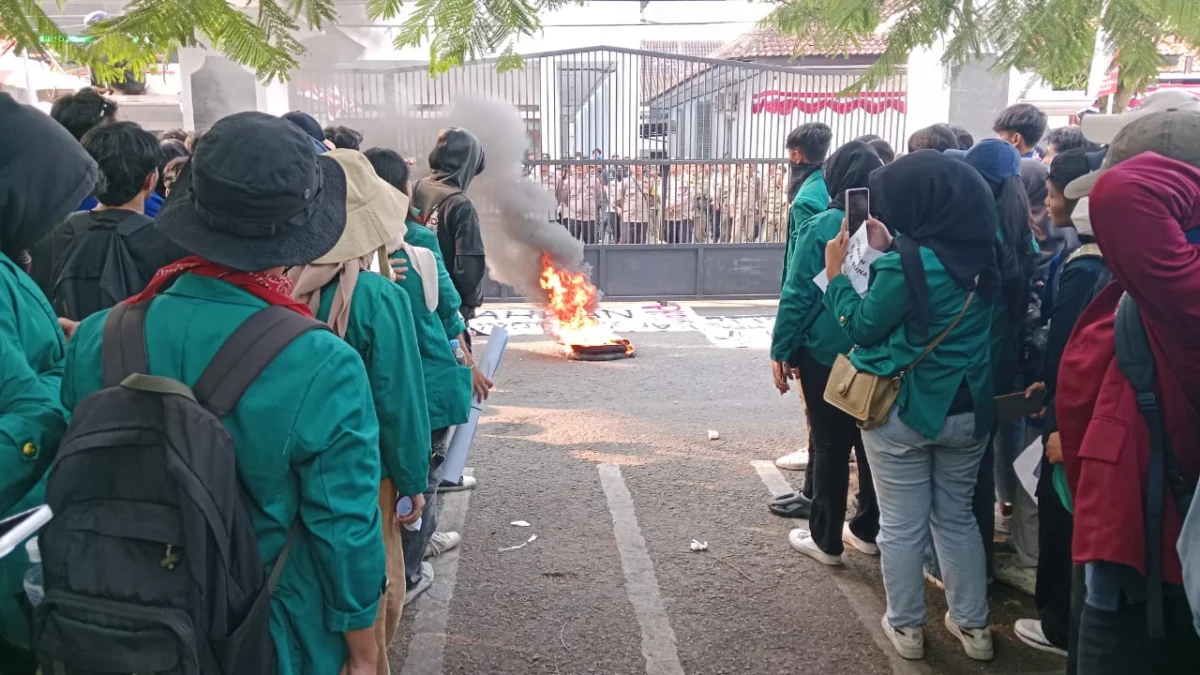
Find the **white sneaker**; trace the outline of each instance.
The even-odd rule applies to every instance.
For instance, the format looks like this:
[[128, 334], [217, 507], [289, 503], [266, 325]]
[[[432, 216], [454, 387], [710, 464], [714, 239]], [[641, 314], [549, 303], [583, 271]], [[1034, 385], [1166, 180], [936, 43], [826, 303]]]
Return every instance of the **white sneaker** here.
[[430, 588], [434, 581], [434, 570], [432, 564], [424, 562], [421, 565], [421, 579], [416, 585], [406, 590], [404, 605], [407, 606], [419, 596]]
[[458, 483], [455, 483], [445, 480], [440, 483], [437, 492], [444, 493], [464, 491], [474, 489], [477, 484], [477, 479], [472, 476], [467, 476], [463, 475]]
[[994, 649], [992, 635], [988, 627], [973, 629], [962, 629], [952, 619], [948, 611], [945, 616], [945, 625], [949, 632], [960, 640], [966, 654], [971, 659], [981, 661], [991, 661], [994, 657]]
[[1036, 568], [1027, 568], [1019, 567], [1009, 560], [1008, 562], [999, 562], [995, 567], [994, 574], [996, 580], [1030, 596], [1036, 596]]
[[822, 551], [813, 539], [808, 529], [799, 528], [791, 531], [789, 535], [789, 542], [793, 549], [825, 565], [834, 566], [842, 565], [843, 561], [841, 555], [833, 556]]
[[1044, 634], [1041, 621], [1034, 619], [1020, 619], [1015, 622], [1014, 630], [1018, 638], [1027, 645], [1035, 649], [1060, 656], [1064, 658], [1068, 656], [1067, 651], [1052, 644]]
[[867, 555], [874, 556], [880, 555], [879, 547], [874, 543], [868, 542], [859, 538], [851, 531], [849, 522], [843, 524], [842, 541], [846, 544], [854, 548]]
[[924, 658], [924, 651], [923, 628], [919, 626], [900, 629], [893, 628], [888, 622], [885, 614], [881, 620], [881, 625], [885, 635], [902, 658], [909, 660], [918, 660]]
[[809, 454], [807, 449], [802, 449], [795, 452], [782, 456], [775, 460], [775, 465], [780, 469], [796, 471], [802, 471], [806, 469], [809, 461]]
[[435, 532], [431, 537], [431, 539], [424, 553], [424, 557], [435, 557], [448, 552], [458, 547], [461, 542], [461, 535], [457, 532]]

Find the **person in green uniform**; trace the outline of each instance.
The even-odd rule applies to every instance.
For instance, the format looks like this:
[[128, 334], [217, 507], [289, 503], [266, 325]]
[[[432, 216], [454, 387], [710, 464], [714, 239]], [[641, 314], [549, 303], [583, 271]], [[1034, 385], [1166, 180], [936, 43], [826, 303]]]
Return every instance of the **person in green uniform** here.
[[[429, 418], [420, 346], [409, 296], [392, 282], [386, 251], [403, 240], [409, 200], [376, 175], [367, 157], [353, 149], [335, 149], [323, 155], [339, 164], [347, 177], [347, 217], [345, 231], [333, 249], [310, 264], [289, 270], [288, 275], [295, 285], [292, 296], [305, 304], [340, 337], [353, 347], [365, 364], [379, 424], [382, 480], [378, 488], [389, 577], [397, 581], [403, 576], [404, 557], [400, 537], [401, 526], [414, 524], [423, 512], [431, 452]], [[389, 674], [388, 649], [397, 628], [404, 603], [404, 588], [397, 584], [390, 588], [380, 608], [376, 624], [379, 675]], [[396, 511], [399, 498], [410, 497], [413, 506], [403, 517]], [[436, 303], [436, 286], [430, 269], [433, 298]], [[430, 268], [436, 269], [429, 253]]]
[[[59, 401], [65, 338], [47, 299], [28, 273], [26, 252], [91, 194], [99, 179], [99, 167], [64, 128], [37, 109], [17, 103], [10, 95], [0, 93], [0, 202], [0, 294], [4, 299], [0, 315], [0, 514], [7, 517], [44, 503], [45, 475], [66, 425], [66, 414]], [[0, 563], [0, 671], [31, 675], [37, 670], [29, 650], [29, 618], [23, 607], [23, 576], [30, 563], [22, 545]]]
[[[403, 272], [397, 276], [397, 282], [409, 295], [424, 367], [433, 452], [425, 497], [425, 511], [419, 531], [402, 531], [405, 553], [405, 570], [408, 589], [407, 603], [433, 585], [433, 566], [423, 561], [424, 557], [440, 555], [457, 547], [462, 539], [458, 532], [437, 530], [437, 494], [452, 428], [468, 420], [473, 386], [485, 399], [492, 384], [473, 364], [470, 348], [463, 336], [465, 325], [459, 312], [461, 300], [447, 271], [439, 250], [437, 236], [433, 231], [417, 223], [416, 214], [409, 212], [403, 245], [393, 253], [393, 265]], [[365, 153], [380, 177], [405, 195], [411, 192], [409, 165], [397, 152], [373, 147]], [[450, 346], [451, 339], [457, 339], [465, 357], [465, 365], [459, 364]], [[428, 283], [436, 277], [436, 295], [430, 308]], [[433, 256], [436, 272], [418, 261], [428, 256]]]
[[[270, 569], [283, 548], [293, 521], [301, 525], [271, 599], [270, 631], [278, 657], [278, 675], [376, 675], [378, 659], [374, 628], [381, 597], [388, 586], [378, 496], [380, 481], [380, 430], [368, 375], [360, 355], [347, 342], [328, 331], [310, 331], [297, 338], [266, 367], [222, 422], [232, 437], [249, 513], [265, 568]], [[247, 318], [267, 305], [279, 305], [309, 316], [308, 308], [289, 297], [291, 285], [284, 268], [307, 264], [330, 251], [342, 235], [347, 217], [346, 176], [338, 162], [316, 154], [308, 136], [288, 121], [258, 112], [243, 112], [220, 119], [199, 142], [193, 158], [176, 183], [155, 224], [192, 255], [159, 271], [144, 294], [152, 298], [145, 321], [150, 375], [169, 377], [192, 387], [221, 345]], [[68, 344], [61, 402], [69, 410], [102, 386], [101, 357], [106, 309], [81, 322]]]
[[[822, 304], [822, 291], [813, 280], [825, 270], [825, 244], [839, 235], [846, 217], [846, 190], [867, 187], [869, 174], [884, 165], [874, 150], [865, 142], [851, 141], [831, 155], [822, 168], [832, 196], [827, 209], [800, 226], [776, 320], [771, 351], [772, 361], [792, 360], [799, 373], [797, 379], [805, 400], [810, 439], [808, 472], [812, 477], [812, 499], [806, 505], [799, 494], [782, 503], [771, 503], [772, 512], [787, 516], [806, 509], [810, 527], [793, 530], [788, 539], [794, 549], [824, 564], [841, 564], [844, 541], [870, 556], [879, 554], [875, 540], [880, 520], [869, 465], [863, 452], [862, 441], [856, 420], [825, 401], [823, 395], [835, 359], [855, 346], [836, 319]], [[845, 523], [850, 452], [856, 452], [859, 492], [855, 517]], [[782, 380], [783, 391], [788, 381]]]
[[[902, 658], [923, 658], [926, 611], [922, 563], [931, 533], [945, 565], [943, 571], [950, 609], [945, 624], [973, 659], [988, 660], [994, 655], [988, 623], [987, 582], [981, 538], [971, 507], [976, 477], [993, 424], [993, 390], [989, 344], [992, 308], [999, 295], [999, 273], [994, 250], [997, 222], [992, 194], [984, 179], [952, 158], [931, 150], [912, 153], [870, 175], [871, 204], [881, 220], [867, 220], [869, 245], [886, 253], [871, 264], [869, 288], [862, 298], [841, 271], [850, 239], [845, 229], [826, 246], [826, 272], [829, 283], [823, 302], [855, 344], [849, 360], [861, 372], [887, 377], [901, 376], [900, 392], [885, 424], [862, 432], [882, 517], [878, 536], [888, 608], [881, 625]], [[887, 228], [899, 233], [893, 242]]]
[[[825, 210], [829, 200], [829, 195], [821, 170], [832, 139], [832, 131], [828, 125], [817, 121], [801, 125], [789, 133], [786, 142], [790, 172], [787, 195], [790, 205], [787, 223], [786, 243], [783, 265], [783, 278], [785, 284], [795, 242], [796, 233], [809, 218]], [[788, 470], [806, 470], [809, 456], [808, 448], [802, 448], [778, 458], [775, 465]], [[777, 389], [780, 382], [794, 376], [794, 362], [786, 361], [792, 367], [776, 368], [774, 373]], [[812, 497], [812, 480], [810, 474], [806, 472], [801, 493], [806, 501]]]

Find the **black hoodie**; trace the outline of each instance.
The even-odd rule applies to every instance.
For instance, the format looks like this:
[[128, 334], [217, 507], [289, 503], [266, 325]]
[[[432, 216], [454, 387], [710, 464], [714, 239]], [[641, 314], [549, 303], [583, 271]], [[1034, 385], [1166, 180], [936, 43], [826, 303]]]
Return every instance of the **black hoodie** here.
[[431, 175], [418, 181], [413, 189], [412, 204], [421, 222], [437, 234], [442, 255], [451, 278], [462, 299], [461, 313], [468, 322], [483, 301], [483, 282], [486, 270], [485, 254], [477, 211], [465, 193], [473, 178], [484, 170], [486, 164], [482, 145], [476, 137], [464, 128], [450, 128], [442, 131], [429, 157]]

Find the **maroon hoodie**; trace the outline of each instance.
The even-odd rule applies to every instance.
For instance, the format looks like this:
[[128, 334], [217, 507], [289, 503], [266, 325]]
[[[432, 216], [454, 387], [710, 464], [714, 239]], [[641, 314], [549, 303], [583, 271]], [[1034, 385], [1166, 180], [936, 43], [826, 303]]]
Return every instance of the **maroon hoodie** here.
[[[1115, 358], [1114, 319], [1120, 296], [1127, 291], [1139, 305], [1155, 359], [1160, 399], [1169, 440], [1184, 475], [1193, 480], [1200, 472], [1200, 248], [1188, 243], [1184, 232], [1200, 225], [1200, 169], [1153, 153], [1145, 153], [1107, 170], [1090, 192], [1090, 212], [1094, 233], [1116, 280], [1082, 312], [1061, 360], [1056, 405], [1065, 464], [1075, 506], [1073, 554], [1076, 563], [1103, 561], [1128, 565], [1145, 575], [1144, 507], [1149, 458], [1149, 433], [1132, 388], [1119, 369]], [[1164, 581], [1182, 584], [1181, 564], [1175, 547], [1183, 521], [1167, 490], [1163, 539]]]

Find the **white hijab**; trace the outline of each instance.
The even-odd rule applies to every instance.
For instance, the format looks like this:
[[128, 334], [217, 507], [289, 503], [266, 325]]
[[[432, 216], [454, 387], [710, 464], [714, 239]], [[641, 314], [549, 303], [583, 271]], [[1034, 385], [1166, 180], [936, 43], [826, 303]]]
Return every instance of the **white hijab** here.
[[413, 246], [403, 241], [406, 230], [390, 242], [387, 249], [389, 255], [403, 248], [409, 265], [420, 276], [426, 308], [431, 312], [437, 310], [439, 293], [437, 259], [430, 250], [420, 247]]

